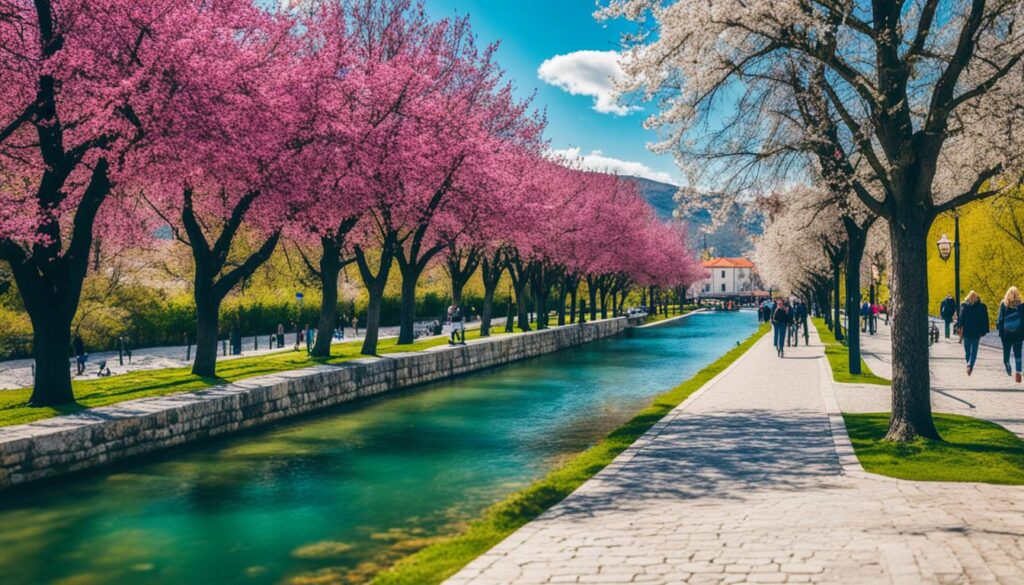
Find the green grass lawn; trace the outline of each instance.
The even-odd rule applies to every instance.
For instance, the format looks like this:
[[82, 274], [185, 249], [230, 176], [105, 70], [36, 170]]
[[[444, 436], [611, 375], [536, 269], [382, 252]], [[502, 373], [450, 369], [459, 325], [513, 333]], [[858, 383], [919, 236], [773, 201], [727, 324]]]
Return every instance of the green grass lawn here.
[[812, 321], [825, 347], [825, 353], [832, 370], [833, 376], [836, 382], [858, 384], [870, 384], [890, 386], [891, 382], [874, 374], [861, 358], [861, 374], [857, 375], [851, 374], [849, 370], [849, 360], [847, 347], [836, 341], [833, 332], [828, 329], [823, 319], [813, 317]]
[[1024, 442], [1013, 433], [996, 424], [971, 417], [948, 414], [934, 414], [933, 418], [943, 442], [919, 439], [909, 443], [884, 442], [889, 422], [889, 413], [855, 414], [844, 413], [845, 424], [860, 464], [869, 472], [901, 479], [924, 481], [978, 482], [998, 484], [1024, 485]]
[[[218, 377], [206, 378], [192, 375], [189, 367], [138, 371], [110, 377], [73, 381], [73, 389], [78, 402], [58, 407], [36, 408], [26, 406], [32, 390], [24, 389], [0, 391], [0, 426], [17, 425], [54, 416], [141, 398], [198, 390], [253, 377], [324, 364], [338, 364], [365, 356], [360, 355], [362, 340], [333, 344], [331, 358], [311, 358], [303, 351], [282, 350], [276, 353], [220, 361], [217, 367]], [[378, 345], [378, 354], [416, 351], [447, 344], [447, 338], [439, 337], [419, 341], [410, 345], [397, 346], [397, 338], [382, 339]], [[479, 329], [467, 329], [466, 340], [479, 339]], [[492, 329], [492, 335], [504, 335], [504, 326]]]
[[648, 315], [645, 319], [645, 324], [650, 324], [660, 322], [693, 311], [699, 307], [696, 305], [684, 305], [683, 309], [681, 312], [677, 304], [669, 307], [669, 314], [665, 315], [663, 311], [655, 315]]
[[626, 423], [613, 431], [602, 441], [570, 460], [530, 486], [509, 496], [489, 508], [462, 533], [427, 547], [397, 563], [394, 567], [377, 575], [372, 582], [379, 585], [407, 584], [418, 585], [440, 583], [519, 528], [559, 502], [607, 465], [675, 407], [741, 356], [760, 338], [768, 332], [768, 325], [762, 325], [756, 333], [682, 384], [656, 397], [651, 404]]

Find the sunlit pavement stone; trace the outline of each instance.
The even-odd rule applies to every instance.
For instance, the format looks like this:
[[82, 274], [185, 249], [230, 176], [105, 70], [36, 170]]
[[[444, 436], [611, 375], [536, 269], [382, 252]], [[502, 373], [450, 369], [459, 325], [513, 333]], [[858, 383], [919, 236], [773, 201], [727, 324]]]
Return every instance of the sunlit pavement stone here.
[[[557, 583], [908, 583], [1024, 583], [1024, 488], [981, 484], [904, 482], [865, 473], [852, 457], [821, 346], [812, 331], [812, 346], [787, 349], [786, 359], [777, 358], [768, 337], [663, 420], [612, 464], [559, 504], [451, 577], [448, 584]], [[990, 398], [993, 418], [1013, 419], [1024, 406], [1014, 395], [1001, 392]], [[874, 409], [882, 396], [888, 402], [887, 387], [871, 389]], [[880, 334], [865, 344], [873, 348], [887, 342]], [[979, 389], [998, 380], [978, 377]], [[839, 389], [839, 402], [846, 405], [848, 391]]]

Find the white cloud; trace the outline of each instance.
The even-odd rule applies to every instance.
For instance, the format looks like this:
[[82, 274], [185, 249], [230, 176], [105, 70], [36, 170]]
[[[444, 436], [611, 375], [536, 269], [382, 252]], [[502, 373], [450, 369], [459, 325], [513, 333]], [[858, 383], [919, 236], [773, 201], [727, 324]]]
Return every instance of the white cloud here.
[[544, 82], [562, 89], [573, 95], [582, 95], [594, 97], [593, 109], [597, 112], [622, 116], [640, 109], [620, 104], [614, 83], [626, 77], [620, 64], [621, 56], [617, 51], [603, 51], [583, 50], [553, 57], [543, 62], [538, 69], [538, 76]]
[[564, 149], [558, 149], [550, 151], [553, 156], [579, 161], [584, 169], [614, 174], [635, 176], [673, 185], [678, 184], [669, 173], [655, 170], [640, 162], [628, 161], [606, 156], [599, 150], [592, 151], [588, 154], [584, 155], [579, 147], [571, 147]]

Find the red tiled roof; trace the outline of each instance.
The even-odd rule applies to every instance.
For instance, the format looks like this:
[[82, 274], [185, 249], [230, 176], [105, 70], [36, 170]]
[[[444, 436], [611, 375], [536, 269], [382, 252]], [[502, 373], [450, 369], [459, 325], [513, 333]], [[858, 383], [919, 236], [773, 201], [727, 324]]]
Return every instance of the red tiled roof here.
[[752, 262], [744, 258], [713, 258], [703, 262], [703, 266], [706, 268], [753, 268], [754, 266]]

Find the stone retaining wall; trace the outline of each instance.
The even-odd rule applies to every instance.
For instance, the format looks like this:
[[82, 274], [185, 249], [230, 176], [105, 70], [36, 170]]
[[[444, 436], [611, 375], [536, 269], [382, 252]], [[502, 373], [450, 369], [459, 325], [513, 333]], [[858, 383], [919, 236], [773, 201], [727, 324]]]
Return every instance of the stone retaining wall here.
[[569, 347], [614, 335], [628, 326], [625, 317], [473, 342], [465, 346], [355, 360], [338, 366], [321, 366], [253, 378], [196, 392], [141, 399], [12, 427], [0, 427], [0, 489], [86, 469], [126, 458], [245, 429], [365, 397], [443, 379], [561, 350]]

